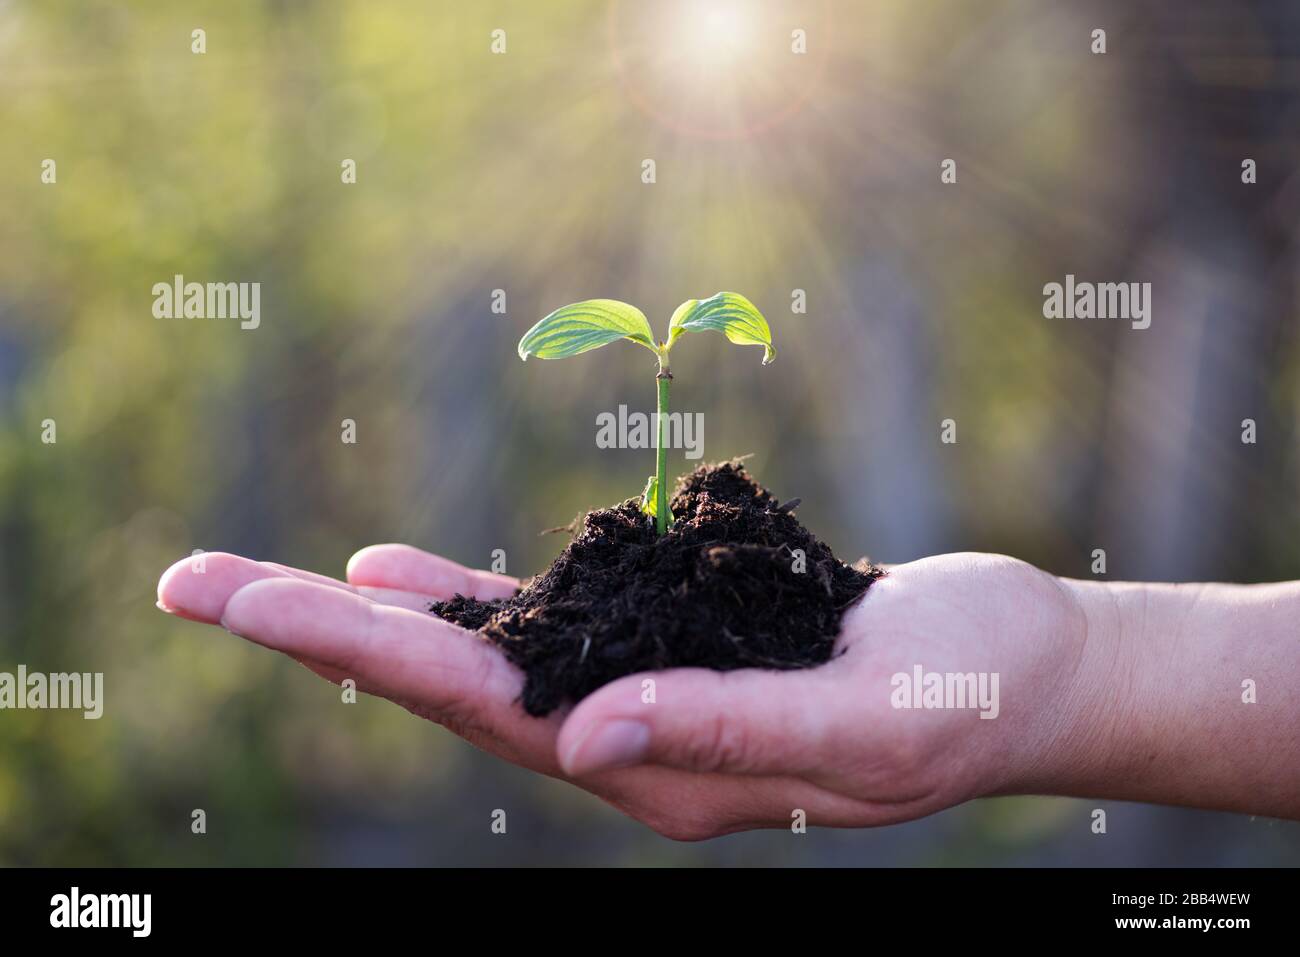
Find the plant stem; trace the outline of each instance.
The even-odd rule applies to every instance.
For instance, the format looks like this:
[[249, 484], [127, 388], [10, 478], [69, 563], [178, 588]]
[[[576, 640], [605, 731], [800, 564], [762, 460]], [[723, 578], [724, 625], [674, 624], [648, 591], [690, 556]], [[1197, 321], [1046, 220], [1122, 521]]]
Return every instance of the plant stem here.
[[660, 370], [657, 376], [657, 408], [656, 451], [657, 481], [656, 506], [656, 527], [659, 535], [665, 534], [668, 526], [667, 463], [666, 435], [669, 406], [669, 393], [672, 376], [661, 355]]

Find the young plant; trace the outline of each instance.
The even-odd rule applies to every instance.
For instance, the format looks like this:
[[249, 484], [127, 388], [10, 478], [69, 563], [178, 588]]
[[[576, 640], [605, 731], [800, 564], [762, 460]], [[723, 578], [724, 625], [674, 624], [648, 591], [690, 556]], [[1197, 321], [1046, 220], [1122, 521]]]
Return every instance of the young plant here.
[[657, 392], [657, 413], [655, 421], [656, 474], [650, 477], [642, 497], [642, 511], [654, 518], [658, 534], [664, 534], [673, 518], [667, 502], [667, 468], [666, 437], [670, 382], [669, 353], [680, 336], [687, 331], [714, 330], [723, 333], [732, 343], [760, 345], [764, 348], [763, 365], [773, 362], [776, 354], [768, 324], [757, 308], [746, 298], [733, 292], [720, 292], [704, 300], [689, 300], [678, 306], [671, 319], [666, 340], [656, 341], [646, 316], [634, 306], [614, 300], [595, 299], [564, 306], [539, 321], [521, 339], [517, 351], [524, 361], [532, 354], [547, 360], [574, 356], [624, 338], [649, 348], [658, 357]]

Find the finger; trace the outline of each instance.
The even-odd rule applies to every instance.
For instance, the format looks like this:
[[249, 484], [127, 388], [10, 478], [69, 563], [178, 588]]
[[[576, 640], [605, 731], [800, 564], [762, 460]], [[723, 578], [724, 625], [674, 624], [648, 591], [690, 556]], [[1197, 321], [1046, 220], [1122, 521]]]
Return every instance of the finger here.
[[235, 634], [270, 648], [343, 672], [356, 679], [363, 690], [404, 702], [417, 702], [431, 713], [447, 709], [481, 711], [512, 706], [521, 689], [521, 676], [494, 648], [471, 633], [429, 615], [402, 608], [378, 604], [343, 590], [285, 577], [258, 580], [236, 591], [227, 604], [220, 624]]
[[[184, 618], [210, 624], [218, 623], [230, 596], [247, 583], [272, 577], [294, 577], [360, 593], [370, 599], [423, 611], [427, 609], [429, 598], [423, 596], [383, 589], [356, 589], [351, 585], [310, 572], [271, 562], [261, 563], [230, 553], [204, 553], [201, 563], [191, 558], [179, 561], [166, 571], [160, 580], [158, 590], [158, 605], [163, 610]], [[338, 670], [299, 656], [299, 662], [318, 675], [337, 684], [349, 676]]]
[[[825, 693], [825, 681], [814, 674], [755, 670], [718, 672], [702, 669], [677, 669], [622, 678], [594, 692], [575, 707], [561, 729], [556, 749], [562, 769], [574, 777], [599, 770], [651, 763], [692, 771], [743, 774], [798, 775], [824, 769], [838, 736], [831, 695]], [[645, 680], [654, 680], [654, 695], [646, 701]]]
[[559, 722], [529, 718], [518, 705], [523, 676], [491, 645], [471, 633], [426, 614], [371, 602], [343, 590], [290, 578], [273, 578], [254, 582], [239, 590], [228, 602], [221, 624], [237, 635], [295, 657], [336, 682], [339, 674], [355, 679], [360, 690], [386, 697], [420, 716], [442, 724], [478, 746], [544, 774], [558, 773], [554, 744]]
[[359, 596], [323, 585], [287, 577], [261, 579], [239, 589], [227, 603], [220, 623], [234, 634], [285, 653], [302, 657], [349, 673], [369, 690], [388, 697], [420, 700], [436, 708], [468, 699], [487, 698], [507, 704], [519, 690], [517, 676], [511, 674], [505, 660], [482, 641], [434, 617], [367, 601]]
[[[260, 563], [227, 553], [204, 553], [202, 563], [188, 558], [174, 564], [161, 575], [158, 587], [158, 607], [169, 614], [208, 624], [217, 624], [230, 596], [244, 585], [263, 578], [291, 576], [293, 569], [273, 563]], [[300, 663], [327, 680], [338, 683], [348, 676], [315, 662], [299, 658]]]
[[427, 613], [430, 603], [430, 595], [390, 588], [358, 586], [316, 573], [273, 562], [264, 562], [263, 564], [299, 579], [353, 592], [377, 602]]
[[426, 596], [388, 589], [358, 589], [346, 583], [274, 563], [263, 563], [228, 553], [214, 552], [176, 562], [163, 573], [158, 584], [157, 595], [158, 605], [162, 610], [180, 617], [211, 624], [218, 622], [230, 596], [246, 585], [265, 578], [290, 577], [304, 578], [337, 588], [357, 592], [374, 600], [420, 610], [427, 609], [428, 600]]
[[230, 596], [247, 584], [267, 577], [287, 577], [285, 573], [246, 558], [228, 553], [214, 552], [176, 562], [165, 571], [159, 581], [157, 591], [158, 606], [164, 611], [185, 618], [212, 624], [217, 623]]
[[325, 665], [304, 657], [290, 655], [298, 662], [318, 676], [334, 684], [339, 685], [351, 676], [339, 669]]
[[513, 577], [467, 568], [448, 559], [402, 544], [382, 544], [367, 547], [353, 555], [347, 566], [347, 580], [354, 585], [388, 588], [424, 594], [445, 600], [457, 594], [482, 600], [509, 598], [519, 589], [519, 581]]

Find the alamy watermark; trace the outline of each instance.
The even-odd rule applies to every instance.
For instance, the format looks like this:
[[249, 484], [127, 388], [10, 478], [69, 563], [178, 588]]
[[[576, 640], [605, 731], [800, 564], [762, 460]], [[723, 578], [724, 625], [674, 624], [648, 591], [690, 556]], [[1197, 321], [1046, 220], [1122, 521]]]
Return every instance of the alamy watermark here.
[[911, 673], [897, 672], [891, 678], [890, 704], [896, 709], [979, 709], [981, 719], [995, 719], [999, 713], [999, 673], [974, 672], [964, 673], [925, 672], [920, 664], [916, 664]]
[[[627, 405], [619, 405], [617, 414], [605, 411], [596, 416], [596, 446], [602, 449], [617, 448], [645, 449], [655, 447], [655, 436], [660, 426], [660, 413], [628, 412]], [[666, 434], [665, 448], [684, 449], [685, 459], [696, 460], [703, 456], [704, 413], [669, 412], [662, 416]]]
[[130, 929], [133, 937], [140, 938], [151, 936], [151, 893], [105, 894], [82, 893], [79, 887], [73, 886], [68, 894], [57, 894], [51, 897], [50, 927], [55, 928], [115, 928]]
[[82, 710], [84, 719], [99, 719], [103, 712], [103, 673], [52, 673], [28, 672], [26, 666], [19, 664], [16, 673], [0, 672], [0, 709], [59, 709]]
[[1129, 321], [1134, 330], [1145, 330], [1151, 325], [1151, 283], [1104, 283], [1076, 282], [1073, 274], [1067, 274], [1064, 283], [1050, 282], [1043, 287], [1044, 303], [1042, 312], [1045, 318], [1088, 319], [1093, 318]]
[[171, 283], [163, 282], [154, 283], [151, 290], [154, 300], [152, 311], [155, 318], [240, 319], [240, 328], [246, 330], [257, 329], [260, 324], [260, 282], [186, 282], [182, 274], [176, 274]]

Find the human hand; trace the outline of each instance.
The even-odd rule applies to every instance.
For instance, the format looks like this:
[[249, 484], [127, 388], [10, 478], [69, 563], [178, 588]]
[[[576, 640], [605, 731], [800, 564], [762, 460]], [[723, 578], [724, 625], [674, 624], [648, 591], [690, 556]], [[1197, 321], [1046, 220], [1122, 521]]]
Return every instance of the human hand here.
[[[287, 654], [333, 682], [353, 677], [361, 691], [382, 695], [507, 760], [575, 783], [668, 836], [690, 840], [760, 826], [788, 826], [797, 808], [815, 825], [859, 826], [910, 819], [1007, 786], [1026, 750], [1008, 744], [1009, 725], [1023, 736], [1038, 717], [1035, 701], [1050, 697], [1081, 650], [1083, 621], [1068, 592], [1042, 572], [1008, 558], [973, 554], [942, 556], [895, 567], [846, 616], [836, 659], [815, 669], [788, 672], [681, 669], [654, 674], [655, 703], [643, 703], [641, 674], [610, 683], [567, 711], [542, 719], [527, 717], [517, 703], [523, 676], [486, 642], [425, 612], [428, 602], [458, 592], [483, 599], [510, 595], [518, 584], [512, 579], [469, 569], [402, 545], [380, 545], [360, 551], [348, 565], [348, 582], [226, 554], [207, 554], [202, 575], [186, 559], [171, 567], [158, 583], [160, 608], [197, 621], [222, 624], [235, 634]], [[929, 671], [1000, 671], [1003, 706], [996, 721], [981, 720], [975, 711], [907, 711], [890, 707], [890, 677], [917, 664]]]
[[[621, 678], [546, 719], [528, 717], [517, 702], [524, 677], [489, 643], [424, 611], [429, 601], [459, 593], [483, 599], [509, 596], [516, 580], [469, 569], [403, 545], [364, 548], [348, 563], [348, 582], [232, 555], [208, 554], [204, 574], [193, 573], [188, 558], [167, 570], [158, 586], [163, 610], [208, 623], [289, 655], [332, 682], [353, 678], [359, 690], [386, 697], [502, 758], [580, 786], [667, 836], [689, 841], [757, 827], [787, 827], [800, 810], [812, 826], [869, 826], [910, 820], [982, 795], [1060, 792], [1242, 808], [1261, 798], [1253, 780], [1206, 781], [1200, 791], [1164, 768], [1189, 765], [1188, 757], [1172, 747], [1155, 762], [1142, 659], [1154, 646], [1133, 641], [1162, 628], [1144, 615], [1149, 599], [1160, 605], [1171, 586], [1142, 586], [1141, 617], [1122, 611], [1134, 601], [1099, 584], [1064, 581], [1007, 556], [960, 552], [895, 566], [845, 616], [835, 659], [817, 668], [793, 671], [679, 669]], [[986, 721], [977, 709], [904, 709], [893, 707], [893, 675], [924, 672], [998, 674], [996, 717]], [[1294, 807], [1294, 784], [1265, 797], [1263, 809]], [[654, 703], [644, 701], [642, 681], [655, 681]]]

